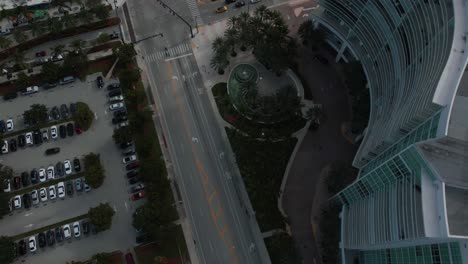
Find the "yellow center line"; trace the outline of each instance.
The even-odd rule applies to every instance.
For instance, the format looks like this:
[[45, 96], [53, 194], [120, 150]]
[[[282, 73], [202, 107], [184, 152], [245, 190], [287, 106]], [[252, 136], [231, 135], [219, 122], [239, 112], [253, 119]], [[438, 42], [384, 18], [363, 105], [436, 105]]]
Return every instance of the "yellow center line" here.
[[[234, 263], [238, 263], [238, 257], [233, 245], [232, 240], [224, 220], [225, 220], [224, 213], [220, 205], [215, 212], [211, 205], [211, 201], [217, 194], [216, 188], [211, 184], [210, 178], [205, 169], [201, 163], [196, 152], [194, 142], [191, 140], [192, 138], [186, 118], [185, 119], [184, 109], [176, 90], [175, 80], [173, 78], [173, 72], [170, 63], [166, 61], [165, 68], [170, 80], [170, 85], [173, 92], [176, 103], [177, 104], [179, 113], [181, 117], [186, 135], [190, 143], [193, 156], [194, 156], [195, 162], [200, 173], [199, 174], [200, 180], [204, 189], [204, 194], [209, 206], [209, 211], [210, 209], [212, 219], [214, 223], [219, 236], [222, 238], [223, 242], [228, 249], [230, 253]], [[220, 216], [224, 225], [221, 229], [217, 220]], [[215, 191], [209, 192], [208, 189], [208, 184], [210, 184]]]

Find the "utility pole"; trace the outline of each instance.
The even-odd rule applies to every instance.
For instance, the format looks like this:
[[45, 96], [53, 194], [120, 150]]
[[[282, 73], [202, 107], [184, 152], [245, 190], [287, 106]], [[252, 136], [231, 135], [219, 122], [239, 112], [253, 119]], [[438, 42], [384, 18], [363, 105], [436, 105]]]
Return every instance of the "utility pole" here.
[[194, 38], [194, 36], [193, 32], [192, 27], [188, 21], [187, 21], [183, 18], [170, 7], [161, 0], [156, 0], [162, 7], [168, 9], [170, 14], [171, 14], [176, 16], [186, 24], [189, 28], [191, 36], [191, 38]]

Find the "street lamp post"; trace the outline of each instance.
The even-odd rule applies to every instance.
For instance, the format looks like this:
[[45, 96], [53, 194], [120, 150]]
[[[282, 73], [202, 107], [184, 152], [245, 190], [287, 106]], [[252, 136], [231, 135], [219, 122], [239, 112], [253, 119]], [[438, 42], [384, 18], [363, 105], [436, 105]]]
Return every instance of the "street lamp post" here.
[[194, 36], [193, 32], [192, 27], [188, 21], [187, 21], [177, 13], [170, 7], [161, 0], [155, 0], [164, 8], [169, 9], [169, 10], [171, 14], [176, 16], [181, 20], [188, 26], [190, 30], [191, 38], [194, 38]]

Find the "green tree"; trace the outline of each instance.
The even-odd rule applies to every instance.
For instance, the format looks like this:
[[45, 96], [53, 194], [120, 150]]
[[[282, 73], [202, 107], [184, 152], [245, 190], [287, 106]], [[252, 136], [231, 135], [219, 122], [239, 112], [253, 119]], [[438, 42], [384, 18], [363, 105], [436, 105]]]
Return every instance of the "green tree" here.
[[89, 9], [85, 8], [81, 8], [81, 9], [77, 15], [77, 16], [79, 20], [82, 24], [88, 24], [92, 22], [93, 22], [93, 13], [91, 13]]
[[67, 13], [63, 16], [62, 16], [61, 20], [63, 24], [64, 28], [71, 28], [75, 26], [76, 25], [76, 21], [75, 16], [70, 15]]
[[88, 8], [92, 8], [96, 7], [101, 4], [101, 1], [99, 0], [86, 0], [85, 3]]
[[62, 54], [63, 50], [64, 50], [65, 46], [61, 44], [55, 46], [51, 49], [53, 54], [53, 55], [57, 55]]
[[100, 157], [98, 154], [90, 153], [84, 156], [85, 182], [91, 187], [95, 189], [100, 187], [102, 184], [104, 180], [105, 176], [105, 171], [100, 161]]
[[24, 52], [20, 51], [16, 51], [14, 55], [13, 54], [13, 58], [16, 63], [19, 67], [21, 69], [27, 68], [24, 62], [25, 58], [24, 56]]
[[102, 44], [107, 42], [110, 41], [110, 35], [106, 33], [101, 33], [103, 34], [100, 34], [96, 40], [96, 41], [98, 44]]
[[11, 237], [4, 236], [0, 236], [0, 263], [12, 263], [15, 258], [16, 254], [15, 249], [16, 251], [16, 248], [14, 242]]
[[11, 46], [12, 42], [9, 38], [2, 36], [0, 38], [0, 48], [5, 49], [9, 48]]
[[17, 43], [22, 43], [27, 40], [27, 35], [24, 33], [25, 32], [19, 29], [15, 29], [13, 32], [13, 37]]
[[24, 71], [18, 73], [17, 78], [15, 82], [19, 87], [28, 87], [31, 83], [31, 79]]
[[62, 72], [62, 74], [67, 75], [73, 75], [80, 74], [86, 70], [89, 64], [89, 61], [87, 55], [82, 53], [68, 53], [65, 57], [61, 68]]
[[23, 117], [26, 123], [30, 125], [32, 125], [43, 124], [47, 122], [48, 118], [48, 113], [47, 108], [45, 105], [41, 104], [35, 104], [31, 105], [29, 110], [27, 110], [23, 113]]
[[128, 92], [126, 91], [133, 89], [133, 85], [140, 79], [140, 74], [138, 69], [126, 69], [121, 71], [120, 71], [119, 75], [120, 85], [124, 91], [124, 92]]
[[[157, 201], [152, 202], [148, 201], [142, 206], [138, 208], [133, 215], [133, 219], [132, 224], [136, 229], [141, 230], [147, 233], [152, 237], [160, 238], [164, 235], [164, 231], [174, 225], [171, 222], [175, 219], [168, 218], [166, 212], [161, 209]], [[162, 204], [162, 202], [159, 203]]]
[[46, 82], [50, 82], [57, 81], [58, 79], [61, 75], [61, 70], [59, 65], [52, 62], [48, 62], [43, 65], [42, 64], [41, 72], [41, 76], [42, 80]]
[[41, 23], [37, 22], [33, 22], [31, 23], [30, 24], [30, 28], [33, 36], [37, 36], [43, 34], [45, 32], [45, 28], [43, 27]]
[[0, 182], [3, 182], [5, 180], [11, 180], [13, 177], [14, 172], [12, 168], [11, 167], [0, 163]]
[[308, 20], [304, 22], [299, 26], [298, 33], [304, 45], [312, 44], [311, 45], [313, 50], [316, 50], [320, 44], [322, 44], [326, 37], [326, 33], [322, 30], [318, 28], [316, 28], [314, 24], [311, 20]]
[[110, 14], [110, 12], [108, 8], [108, 6], [101, 4], [92, 9], [92, 11], [99, 20], [103, 20], [108, 18]]
[[110, 205], [109, 203], [100, 203], [97, 207], [91, 208], [89, 209], [88, 214], [91, 223], [96, 227], [96, 231], [99, 232], [104, 231], [110, 229], [110, 228], [112, 224], [112, 218], [115, 213], [113, 209]]
[[71, 49], [72, 47], [73, 52], [77, 53], [81, 52], [83, 48], [86, 44], [86, 41], [79, 39], [75, 39], [77, 40], [72, 41], [70, 45]]
[[9, 214], [11, 210], [10, 205], [11, 205], [10, 202], [11, 197], [10, 193], [5, 193], [3, 190], [3, 188], [1, 188], [0, 193], [0, 219], [4, 217], [2, 216]]
[[94, 113], [92, 112], [87, 104], [83, 102], [77, 102], [76, 105], [76, 112], [73, 116], [73, 119], [76, 125], [80, 127], [82, 130], [87, 131], [90, 127], [94, 119]]
[[113, 136], [114, 142], [117, 144], [121, 144], [132, 140], [132, 131], [130, 127], [129, 126], [125, 126], [120, 128], [114, 129]]
[[130, 44], [125, 43], [127, 44], [122, 44], [118, 46], [114, 46], [112, 49], [114, 54], [118, 57], [120, 66], [121, 65], [125, 65], [132, 61], [133, 61], [134, 58], [136, 54], [133, 44], [129, 43]]
[[48, 29], [51, 33], [56, 34], [62, 31], [63, 29], [63, 25], [62, 21], [61, 21], [57, 18], [49, 18], [47, 21], [47, 23]]
[[226, 68], [229, 64], [229, 60], [228, 55], [230, 47], [229, 47], [224, 39], [220, 37], [218, 37], [213, 41], [212, 45], [212, 49], [215, 55], [212, 58], [210, 62], [210, 66], [214, 69], [218, 71], [219, 74], [224, 74], [225, 67]]

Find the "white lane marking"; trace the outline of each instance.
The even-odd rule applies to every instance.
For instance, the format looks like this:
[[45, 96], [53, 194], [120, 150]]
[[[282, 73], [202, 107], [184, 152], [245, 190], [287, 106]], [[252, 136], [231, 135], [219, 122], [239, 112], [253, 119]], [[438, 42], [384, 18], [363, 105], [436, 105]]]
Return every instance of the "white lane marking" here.
[[34, 224], [29, 224], [27, 225], [26, 225], [23, 227], [30, 228], [33, 226], [34, 226]]
[[108, 114], [107, 110], [105, 110], [104, 113], [106, 116]]
[[187, 54], [186, 54], [175, 57], [170, 58], [165, 60], [165, 62], [171, 61], [174, 60], [185, 57], [193, 55], [193, 53], [189, 53]]
[[124, 204], [124, 205], [127, 211], [128, 211], [128, 205], [125, 201]]
[[23, 216], [29, 216], [33, 214], [34, 213], [27, 213]]
[[96, 121], [98, 118], [98, 116], [96, 112], [94, 113], [95, 119]]
[[174, 75], [172, 77], [173, 80], [178, 80], [178, 77]]
[[198, 143], [199, 142], [198, 138], [194, 137], [192, 137], [192, 141]]

